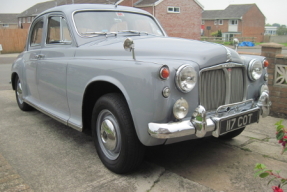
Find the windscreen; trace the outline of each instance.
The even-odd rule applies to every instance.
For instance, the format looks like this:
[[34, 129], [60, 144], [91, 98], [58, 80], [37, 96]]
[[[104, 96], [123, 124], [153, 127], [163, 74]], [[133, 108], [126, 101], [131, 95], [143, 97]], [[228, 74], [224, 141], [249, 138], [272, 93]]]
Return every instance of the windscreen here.
[[81, 12], [76, 12], [74, 15], [74, 20], [76, 28], [78, 32], [81, 36], [91, 36], [91, 34], [102, 33], [111, 33], [115, 32], [116, 33], [124, 31], [134, 31], [143, 32], [159, 36], [163, 36], [164, 35], [162, 31], [158, 25], [153, 18], [147, 15], [127, 12], [103, 11], [83, 11]]

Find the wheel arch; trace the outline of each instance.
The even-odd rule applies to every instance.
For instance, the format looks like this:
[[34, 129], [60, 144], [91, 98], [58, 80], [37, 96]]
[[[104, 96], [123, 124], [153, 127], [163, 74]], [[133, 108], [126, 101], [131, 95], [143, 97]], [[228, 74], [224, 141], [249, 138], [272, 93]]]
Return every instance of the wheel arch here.
[[16, 72], [13, 72], [11, 75], [11, 81], [12, 89], [15, 90], [16, 88], [15, 82], [18, 75]]
[[109, 93], [119, 93], [123, 95], [129, 107], [130, 112], [131, 114], [131, 112], [127, 97], [127, 93], [124, 89], [122, 85], [116, 85], [116, 83], [110, 81], [102, 80], [98, 80], [90, 83], [88, 85], [85, 90], [83, 98], [82, 111], [83, 130], [82, 130], [84, 133], [91, 134], [91, 126], [92, 114], [93, 108], [98, 99], [102, 96]]

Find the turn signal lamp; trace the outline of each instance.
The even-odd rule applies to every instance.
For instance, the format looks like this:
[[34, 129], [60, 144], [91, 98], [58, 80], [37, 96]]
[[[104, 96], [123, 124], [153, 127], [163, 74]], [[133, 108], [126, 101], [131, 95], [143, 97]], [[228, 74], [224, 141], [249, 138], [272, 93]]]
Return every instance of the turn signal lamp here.
[[269, 65], [269, 63], [266, 59], [265, 61], [264, 59], [263, 64], [264, 67], [268, 67]]
[[160, 70], [160, 71], [159, 75], [161, 79], [165, 80], [169, 77], [170, 73], [169, 68], [167, 66], [163, 66]]

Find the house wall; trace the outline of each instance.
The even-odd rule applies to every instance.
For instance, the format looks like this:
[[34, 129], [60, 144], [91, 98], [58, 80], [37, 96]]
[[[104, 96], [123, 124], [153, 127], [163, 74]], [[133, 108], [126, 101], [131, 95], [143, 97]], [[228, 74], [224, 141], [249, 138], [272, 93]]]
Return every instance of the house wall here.
[[[205, 20], [204, 23], [204, 32], [203, 36], [207, 36], [209, 37], [212, 35], [210, 34], [219, 30], [221, 30], [223, 32], [227, 32], [228, 30], [228, 24], [229, 20], [223, 20], [223, 25], [218, 25], [220, 24], [215, 25], [214, 22], [214, 20]], [[212, 28], [209, 30], [207, 30], [206, 27], [209, 26]]]
[[[238, 19], [238, 32], [242, 34], [236, 34], [235, 37], [237, 37], [241, 39], [243, 39], [239, 37], [255, 37], [255, 42], [263, 42], [264, 40], [265, 22], [265, 18], [264, 16], [258, 8], [258, 7], [254, 5], [242, 18], [242, 20]], [[229, 21], [230, 20], [227, 19], [223, 20], [223, 25], [214, 25], [214, 20], [205, 20], [204, 23], [204, 36], [206, 36], [210, 37], [212, 32], [214, 32], [220, 30], [224, 33], [228, 31]], [[212, 29], [208, 31], [206, 28], [208, 26], [212, 27], [210, 28]]]
[[[202, 16], [202, 8], [193, 0], [165, 0], [158, 4], [155, 8], [155, 16], [159, 21], [168, 35], [168, 36], [185, 38], [192, 39], [200, 39], [201, 20]], [[167, 13], [167, 7], [169, 6], [176, 7], [180, 7], [180, 13]]]
[[263, 42], [264, 37], [265, 25], [265, 18], [263, 14], [261, 12], [258, 7], [254, 5], [243, 17], [242, 22], [243, 22], [242, 31], [242, 36], [247, 37], [256, 37], [256, 42]]

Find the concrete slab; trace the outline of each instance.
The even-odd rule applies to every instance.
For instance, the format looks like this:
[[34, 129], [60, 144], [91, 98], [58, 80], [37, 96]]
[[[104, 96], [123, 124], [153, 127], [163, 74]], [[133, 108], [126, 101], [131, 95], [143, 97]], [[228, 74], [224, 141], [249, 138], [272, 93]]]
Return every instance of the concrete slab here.
[[174, 173], [167, 171], [160, 177], [158, 182], [156, 182], [152, 189], [151, 188], [150, 192], [174, 192], [175, 190], [181, 192], [186, 192], [190, 191], [199, 192], [217, 192], [214, 190], [209, 188], [192, 181], [184, 178]]
[[[281, 145], [267, 142], [261, 142], [257, 141], [249, 144], [244, 147], [248, 149], [249, 149], [254, 152], [260, 153], [260, 154], [274, 158], [282, 161], [287, 162], [287, 155], [286, 151], [283, 155], [281, 155], [281, 151], [282, 151]], [[287, 168], [286, 169], [287, 171]]]
[[257, 139], [258, 140], [262, 140], [268, 138], [268, 137], [269, 136], [258, 133], [251, 132], [247, 131], [244, 131], [240, 134], [249, 138]]

